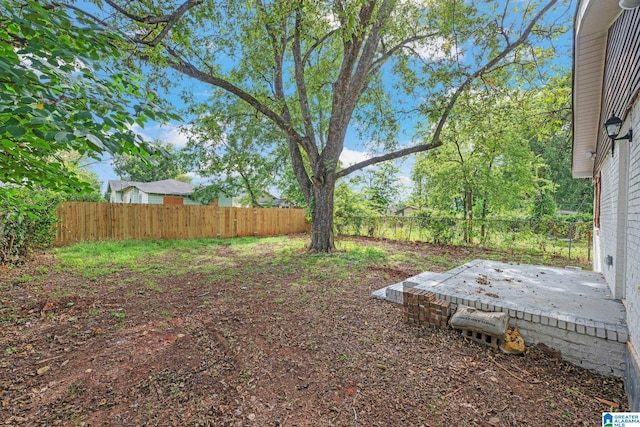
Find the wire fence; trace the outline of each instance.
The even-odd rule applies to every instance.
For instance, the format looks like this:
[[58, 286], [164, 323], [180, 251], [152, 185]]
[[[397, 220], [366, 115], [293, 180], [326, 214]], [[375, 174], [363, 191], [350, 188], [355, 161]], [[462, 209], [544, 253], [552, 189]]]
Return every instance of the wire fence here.
[[591, 243], [593, 222], [537, 221], [525, 219], [486, 219], [436, 218], [392, 216], [380, 216], [370, 217], [355, 216], [335, 218], [338, 234], [375, 237], [388, 239], [468, 246], [477, 246], [508, 251], [514, 251], [563, 257], [586, 262], [591, 262]]

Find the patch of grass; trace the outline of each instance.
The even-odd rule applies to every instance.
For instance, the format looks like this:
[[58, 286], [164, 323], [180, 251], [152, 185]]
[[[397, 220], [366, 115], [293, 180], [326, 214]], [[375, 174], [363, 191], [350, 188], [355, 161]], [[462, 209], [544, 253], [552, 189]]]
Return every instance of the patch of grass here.
[[33, 276], [26, 274], [15, 277], [11, 280], [13, 285], [23, 284], [31, 282], [32, 282], [36, 279]]
[[49, 273], [49, 269], [46, 267], [42, 266], [38, 266], [36, 269], [36, 273], [40, 275], [46, 275]]
[[169, 320], [173, 318], [174, 317], [174, 313], [170, 310], [166, 309], [162, 309], [160, 312], [161, 317], [165, 320]]
[[82, 386], [75, 384], [71, 384], [69, 388], [69, 395], [72, 397], [78, 394], [81, 394], [84, 390]]
[[192, 250], [199, 251], [220, 245], [224, 241], [219, 239], [186, 239], [182, 240], [149, 240], [141, 241], [129, 240], [119, 241], [85, 242], [56, 249], [57, 256], [65, 265], [91, 267], [109, 264], [116, 266], [132, 266], [139, 260], [145, 257], [162, 255], [175, 250]]
[[120, 309], [111, 313], [112, 317], [116, 318], [117, 319], [122, 320], [126, 319], [126, 313], [123, 312], [122, 309]]
[[145, 285], [146, 288], [152, 291], [160, 293], [164, 292], [164, 289], [154, 281], [152, 280], [148, 280]]
[[75, 293], [73, 289], [59, 287], [51, 294], [51, 298], [55, 299], [59, 299], [64, 297], [73, 295]]

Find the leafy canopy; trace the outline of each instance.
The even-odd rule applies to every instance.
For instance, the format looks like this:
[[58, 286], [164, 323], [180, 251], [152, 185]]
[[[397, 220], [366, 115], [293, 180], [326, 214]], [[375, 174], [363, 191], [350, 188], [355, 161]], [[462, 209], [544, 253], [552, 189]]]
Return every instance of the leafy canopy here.
[[122, 179], [126, 179], [131, 181], [148, 182], [169, 179], [185, 180], [190, 178], [184, 175], [185, 169], [182, 164], [181, 153], [172, 144], [159, 141], [155, 141], [155, 146], [161, 150], [147, 159], [138, 155], [124, 154], [118, 154], [114, 156], [113, 162], [114, 170]]
[[65, 166], [64, 159], [58, 154], [71, 151], [96, 159], [103, 153], [128, 153], [145, 155], [155, 150], [134, 134], [129, 128], [135, 124], [142, 126], [149, 120], [165, 120], [177, 117], [164, 111], [155, 95], [145, 90], [141, 80], [129, 70], [113, 70], [106, 61], [121, 58], [122, 52], [118, 47], [124, 38], [116, 32], [107, 29], [82, 14], [69, 9], [46, 6], [36, 1], [0, 0], [0, 181], [6, 185], [40, 187], [67, 192], [90, 189], [76, 174]]

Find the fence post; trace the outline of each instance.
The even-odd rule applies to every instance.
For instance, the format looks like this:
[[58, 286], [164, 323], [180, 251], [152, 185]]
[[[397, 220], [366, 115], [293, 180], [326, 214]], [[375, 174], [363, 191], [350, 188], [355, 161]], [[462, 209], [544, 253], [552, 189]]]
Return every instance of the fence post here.
[[574, 226], [574, 224], [573, 223], [569, 223], [568, 232], [568, 257], [570, 261], [571, 259], [571, 251], [573, 235], [572, 230]]

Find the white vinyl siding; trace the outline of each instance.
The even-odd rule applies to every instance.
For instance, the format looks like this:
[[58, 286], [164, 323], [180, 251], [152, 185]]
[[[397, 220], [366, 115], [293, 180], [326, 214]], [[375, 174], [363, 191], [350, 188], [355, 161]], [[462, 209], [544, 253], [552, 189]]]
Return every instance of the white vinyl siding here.
[[149, 194], [148, 197], [148, 204], [163, 204], [164, 202], [164, 197], [163, 195], [153, 194]]

